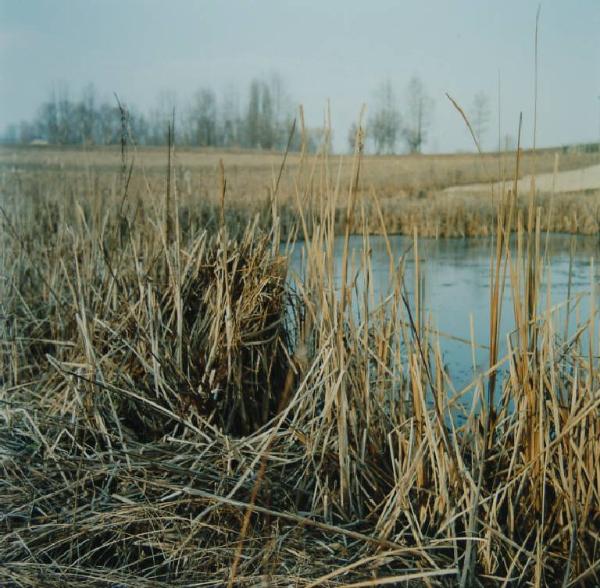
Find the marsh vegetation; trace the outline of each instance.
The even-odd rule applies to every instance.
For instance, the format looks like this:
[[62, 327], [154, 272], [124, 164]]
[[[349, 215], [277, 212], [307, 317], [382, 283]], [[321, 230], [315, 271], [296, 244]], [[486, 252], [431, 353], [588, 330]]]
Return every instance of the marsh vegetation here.
[[[541, 297], [547, 283], [546, 231], [597, 232], [596, 195], [516, 194], [511, 180], [496, 195], [449, 198], [439, 191], [449, 185], [515, 177], [517, 161], [465, 156], [362, 159], [358, 152], [344, 163], [324, 153], [314, 156], [236, 155], [190, 152], [83, 152], [43, 150], [2, 150], [2, 179], [0, 449], [0, 579], [5, 585], [188, 586], [564, 585], [594, 585], [600, 582], [600, 409], [599, 336], [593, 277], [585, 313], [577, 302]], [[444, 337], [428, 312], [421, 236], [488, 235], [487, 310], [480, 369], [458, 388], [443, 354]], [[375, 276], [372, 256], [374, 232], [386, 254], [385, 278]], [[557, 163], [554, 152], [541, 152], [536, 169], [550, 172]], [[567, 329], [556, 313], [570, 304], [577, 315]], [[392, 232], [407, 233], [401, 252], [392, 246]], [[575, 155], [565, 154], [561, 166], [576, 167]], [[512, 316], [511, 333], [503, 333], [503, 316]], [[300, 257], [301, 272], [291, 266], [291, 256]], [[532, 153], [519, 160], [526, 169]]]

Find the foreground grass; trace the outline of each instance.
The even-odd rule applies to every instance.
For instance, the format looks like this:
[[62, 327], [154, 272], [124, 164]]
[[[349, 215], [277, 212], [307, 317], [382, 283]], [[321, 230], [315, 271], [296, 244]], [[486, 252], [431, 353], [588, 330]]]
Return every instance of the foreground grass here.
[[[131, 193], [126, 170], [114, 176], [111, 191], [100, 190], [91, 177], [60, 185], [25, 176], [3, 184], [1, 317], [2, 349], [0, 475], [0, 579], [6, 585], [156, 586], [161, 585], [327, 586], [424, 585], [597, 585], [600, 581], [600, 407], [595, 314], [566, 339], [557, 335], [551, 309], [537, 307], [543, 255], [542, 216], [532, 199], [521, 204], [509, 191], [496, 200], [490, 225], [496, 244], [490, 298], [490, 370], [470, 386], [474, 401], [465, 408], [447, 376], [437, 341], [432, 337], [418, 290], [409, 296], [403, 284], [403, 260], [390, 252], [389, 297], [376, 305], [368, 289], [357, 298], [351, 294], [358, 272], [369, 282], [369, 228], [386, 234], [386, 212], [375, 198], [368, 200], [358, 191], [360, 160], [356, 157], [347, 183], [331, 180], [326, 162], [311, 164], [295, 183], [299, 207], [282, 214], [274, 181], [258, 216], [248, 224], [230, 202], [222, 177], [221, 205], [191, 219], [183, 194], [164, 181], [141, 196]], [[296, 232], [305, 240], [305, 271], [301, 280], [290, 276], [280, 236]], [[508, 357], [498, 357], [500, 312], [516, 313]], [[348, 246], [349, 232], [363, 230], [363, 253], [352, 258]], [[334, 260], [333, 239], [341, 231], [346, 241], [342, 260]], [[516, 256], [509, 255], [508, 235], [517, 229], [520, 246]], [[512, 289], [514, 308], [501, 308], [503, 288]], [[496, 379], [498, 368], [508, 368], [509, 378]]]

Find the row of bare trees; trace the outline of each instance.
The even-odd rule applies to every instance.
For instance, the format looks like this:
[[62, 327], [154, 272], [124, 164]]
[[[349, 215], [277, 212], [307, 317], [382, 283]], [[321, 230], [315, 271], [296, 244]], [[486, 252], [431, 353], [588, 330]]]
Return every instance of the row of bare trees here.
[[[405, 145], [403, 150], [413, 153], [420, 153], [427, 139], [429, 128], [431, 124], [433, 108], [433, 101], [428, 95], [423, 83], [418, 76], [413, 76], [409, 81], [405, 89], [404, 100], [400, 100], [390, 79], [383, 81], [374, 94], [371, 106], [371, 113], [366, 123], [366, 138], [370, 145], [373, 152], [377, 154], [393, 154], [397, 152], [401, 142]], [[354, 124], [349, 130], [348, 141], [350, 149], [354, 145], [356, 128]]]
[[[39, 141], [60, 145], [102, 145], [119, 144], [124, 132], [139, 145], [161, 145], [167, 141], [167, 126], [176, 112], [175, 139], [179, 145], [211, 147], [263, 149], [281, 149], [286, 147], [295, 114], [295, 109], [280, 77], [274, 74], [267, 78], [251, 80], [248, 90], [247, 99], [243, 102], [235, 88], [231, 88], [221, 97], [210, 87], [201, 88], [188, 103], [179, 107], [174, 93], [161, 92], [156, 107], [145, 113], [115, 97], [110, 101], [99, 101], [94, 85], [87, 86], [78, 99], [72, 99], [66, 86], [59, 88], [40, 107], [34, 119], [8, 128], [3, 138], [5, 143], [29, 143]], [[299, 150], [303, 143], [309, 151], [315, 150], [324, 136], [323, 128], [309, 128], [295, 134], [290, 146], [292, 150]]]
[[[403, 101], [399, 98], [390, 80], [383, 81], [375, 92], [371, 106], [371, 113], [366, 123], [365, 134], [372, 151], [377, 154], [395, 154], [403, 143], [403, 150], [412, 153], [420, 153], [427, 140], [432, 120], [434, 104], [419, 76], [413, 76], [406, 85]], [[483, 92], [479, 92], [475, 95], [471, 107], [467, 113], [475, 135], [480, 145], [483, 143], [490, 119], [490, 106], [488, 96]], [[348, 135], [348, 145], [350, 150], [354, 149], [357, 128], [355, 124], [350, 127]]]
[[[220, 96], [210, 87], [201, 88], [184, 106], [178, 105], [174, 94], [167, 92], [160, 93], [156, 107], [144, 113], [115, 99], [100, 101], [93, 85], [87, 86], [78, 99], [71, 99], [67, 86], [60, 87], [40, 107], [34, 119], [8, 128], [3, 138], [4, 143], [29, 143], [39, 141], [60, 145], [102, 145], [119, 144], [124, 132], [139, 145], [163, 145], [167, 140], [167, 126], [176, 112], [175, 139], [179, 145], [206, 147], [280, 150], [286, 147], [295, 114], [293, 103], [280, 76], [274, 75], [250, 81], [245, 100], [232, 86]], [[368, 151], [378, 154], [392, 154], [402, 151], [420, 153], [427, 140], [432, 121], [434, 104], [420, 78], [414, 75], [408, 82], [401, 100], [389, 80], [383, 81], [374, 94], [365, 128]], [[478, 92], [468, 113], [477, 140], [482, 146], [490, 118], [489, 99], [485, 93]], [[289, 147], [298, 151], [304, 144], [309, 151], [315, 151], [326, 136], [331, 140], [331, 132], [325, 133], [324, 128], [311, 128], [295, 133]], [[348, 132], [348, 146], [353, 150], [357, 131], [355, 124]]]

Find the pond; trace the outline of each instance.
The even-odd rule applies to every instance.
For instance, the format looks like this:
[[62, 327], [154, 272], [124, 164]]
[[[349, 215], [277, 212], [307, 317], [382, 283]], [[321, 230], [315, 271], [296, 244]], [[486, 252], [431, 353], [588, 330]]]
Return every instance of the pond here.
[[[418, 239], [418, 251], [424, 307], [433, 327], [442, 333], [440, 340], [445, 365], [456, 389], [459, 390], [473, 381], [474, 374], [485, 371], [488, 365], [490, 298], [490, 262], [493, 244], [491, 238], [465, 239]], [[538, 313], [546, 309], [546, 293], [550, 285], [550, 305], [560, 307], [553, 315], [557, 332], [562, 335], [566, 328], [573, 334], [577, 324], [589, 318], [591, 303], [592, 284], [597, 283], [600, 272], [594, 260], [600, 252], [599, 239], [595, 237], [549, 234], [541, 237], [541, 250], [546, 253]], [[371, 279], [376, 303], [380, 301], [390, 292], [389, 273], [390, 262], [385, 241], [382, 236], [370, 236]], [[388, 237], [396, 263], [405, 251], [405, 284], [414, 307], [415, 259], [412, 237], [396, 235]], [[506, 336], [515, 328], [510, 283], [507, 277], [500, 328], [500, 354], [506, 351]], [[364, 246], [362, 236], [351, 236], [349, 245], [358, 267]], [[335, 241], [336, 277], [339, 284], [344, 244], [342, 236]], [[302, 243], [297, 243], [292, 255], [292, 270], [302, 276]], [[364, 272], [358, 272], [355, 291], [358, 295], [365, 286]], [[474, 366], [471, 342], [471, 323], [476, 346]], [[512, 253], [516, 252], [516, 240], [513, 236], [511, 243]], [[571, 302], [567, 307], [566, 301], [570, 292]], [[565, 323], [569, 308], [569, 323]], [[595, 332], [599, 326], [596, 317]]]

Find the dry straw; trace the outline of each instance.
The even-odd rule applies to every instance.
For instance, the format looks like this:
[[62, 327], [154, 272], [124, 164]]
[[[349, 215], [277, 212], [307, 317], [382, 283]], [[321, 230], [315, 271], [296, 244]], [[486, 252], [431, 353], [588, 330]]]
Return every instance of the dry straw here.
[[[51, 183], [34, 192], [32, 178], [12, 178], [3, 185], [2, 231], [0, 497], [0, 581], [3, 585], [160, 586], [245, 586], [508, 585], [597, 585], [600, 581], [600, 383], [593, 336], [584, 348], [584, 333], [595, 331], [595, 313], [559, 338], [551, 307], [539, 307], [543, 217], [533, 205], [520, 213], [516, 191], [506, 191], [496, 202], [492, 267], [489, 370], [471, 383], [472, 406], [458, 401], [421, 299], [405, 292], [402, 263], [388, 245], [384, 206], [360, 185], [361, 154], [357, 148], [348, 198], [342, 197], [342, 175], [324, 155], [304, 159], [294, 178], [297, 228], [304, 240], [288, 243], [304, 251], [303, 275], [290, 274], [288, 248], [281, 245], [280, 173], [268, 198], [269, 231], [261, 230], [261, 216], [246, 221], [225, 198], [225, 173], [222, 169], [221, 204], [193, 220], [180, 199], [172, 160], [166, 189], [148, 187], [143, 197], [130, 194], [123, 207], [123, 193], [97, 192], [94, 182]], [[374, 300], [369, 252], [373, 221], [389, 247], [389, 294], [382, 303]], [[513, 311], [517, 327], [505, 357], [499, 357], [499, 314]], [[342, 266], [337, 265], [333, 240], [340, 221], [345, 223]], [[512, 290], [513, 308], [500, 308], [504, 287]], [[363, 235], [359, 249], [349, 247], [349, 233]], [[507, 245], [512, 228], [517, 230], [517, 252]], [[358, 275], [368, 287], [357, 294]], [[418, 259], [417, 237], [411, 255]]]

